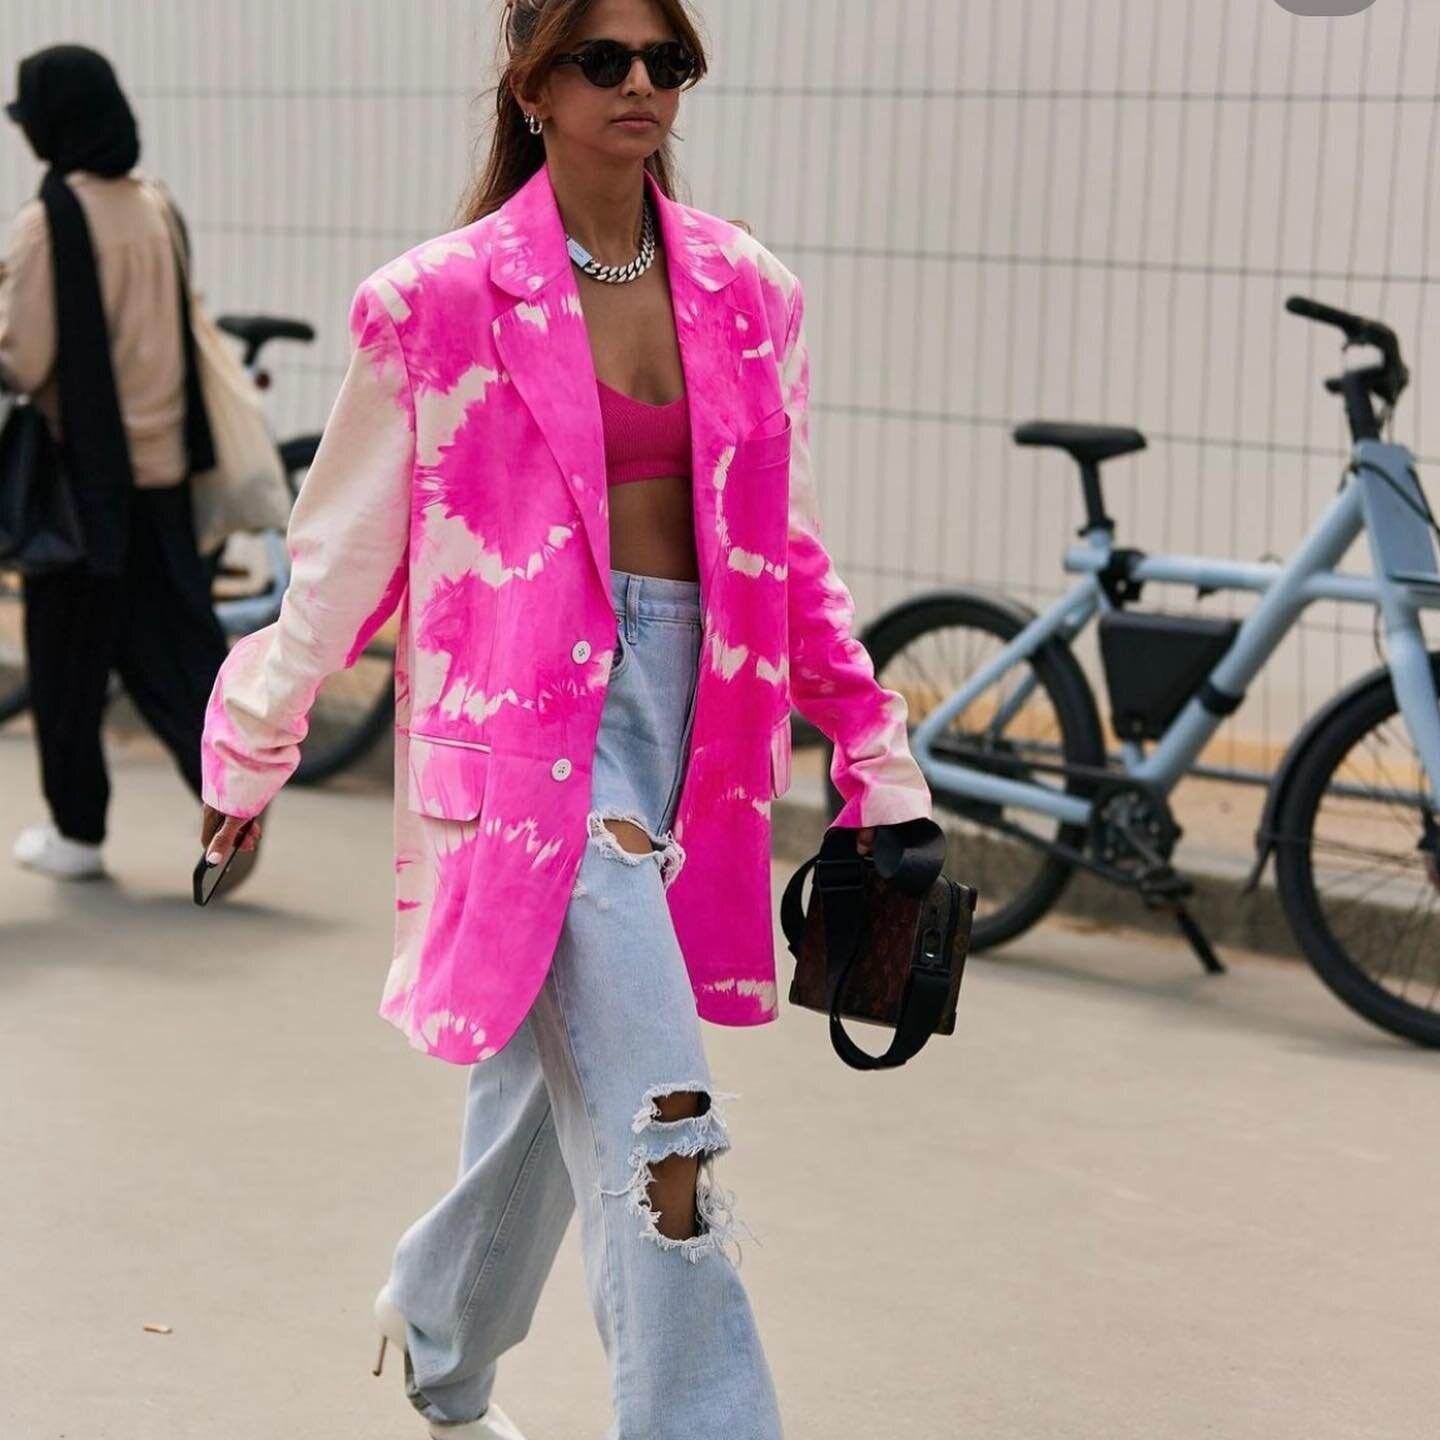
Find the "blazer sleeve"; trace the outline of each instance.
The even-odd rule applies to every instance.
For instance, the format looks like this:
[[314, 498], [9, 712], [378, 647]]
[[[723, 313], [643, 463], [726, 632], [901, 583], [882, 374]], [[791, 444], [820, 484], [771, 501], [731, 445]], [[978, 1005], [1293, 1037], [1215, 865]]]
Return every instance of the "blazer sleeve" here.
[[49, 227], [45, 210], [39, 201], [30, 201], [19, 211], [14, 224], [7, 253], [0, 269], [0, 370], [12, 391], [32, 396], [44, 388], [54, 372], [57, 345], [54, 284]]
[[869, 654], [851, 632], [855, 614], [853, 600], [824, 545], [809, 444], [809, 357], [803, 329], [804, 298], [798, 281], [793, 289], [780, 375], [792, 434], [787, 585], [790, 687], [794, 706], [835, 744], [831, 776], [845, 804], [833, 824], [855, 828], [931, 816], [931, 793], [907, 743], [907, 701], [878, 683]]
[[218, 674], [207, 710], [202, 757], [204, 800], [223, 814], [247, 819], [260, 813], [294, 772], [316, 694], [328, 675], [352, 666], [401, 601], [407, 583], [411, 485], [415, 447], [415, 404], [394, 320], [369, 280], [357, 292], [350, 315], [352, 358], [315, 458], [293, 510], [287, 537], [292, 573], [277, 622], [238, 641]]

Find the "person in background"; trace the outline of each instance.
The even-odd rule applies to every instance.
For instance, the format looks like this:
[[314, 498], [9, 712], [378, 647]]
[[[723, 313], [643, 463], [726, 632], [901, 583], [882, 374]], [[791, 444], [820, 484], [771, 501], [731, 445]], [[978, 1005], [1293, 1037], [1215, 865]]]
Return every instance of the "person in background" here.
[[67, 570], [26, 578], [24, 594], [27, 659], [43, 786], [52, 821], [22, 831], [13, 851], [20, 864], [59, 878], [80, 879], [102, 874], [109, 786], [100, 733], [110, 675], [116, 671], [137, 707], [171, 752], [186, 782], [198, 796], [201, 784], [201, 740], [207, 698], [228, 646], [212, 610], [207, 573], [196, 549], [188, 477], [207, 463], [208, 434], [186, 361], [188, 323], [164, 191], [136, 171], [141, 148], [135, 117], [108, 60], [83, 46], [58, 46], [33, 54], [19, 65], [18, 98], [6, 108], [47, 170], [38, 198], [20, 210], [0, 277], [0, 371], [10, 389], [30, 396], [56, 435], [81, 525], [87, 558]]

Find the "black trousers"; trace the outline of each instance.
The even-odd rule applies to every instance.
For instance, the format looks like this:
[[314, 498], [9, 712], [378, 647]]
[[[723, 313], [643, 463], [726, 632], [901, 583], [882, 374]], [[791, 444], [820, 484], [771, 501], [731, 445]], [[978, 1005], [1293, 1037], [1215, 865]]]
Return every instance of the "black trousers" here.
[[200, 793], [201, 745], [205, 712], [215, 676], [229, 649], [212, 609], [208, 568], [196, 552], [189, 484], [133, 491], [125, 570], [119, 577], [97, 577], [81, 566], [25, 580], [25, 627], [32, 710], [38, 737], [43, 790], [57, 828], [68, 839], [95, 845], [104, 841], [110, 790], [100, 734], [109, 679], [114, 671], [148, 724], [169, 749], [192, 792]]

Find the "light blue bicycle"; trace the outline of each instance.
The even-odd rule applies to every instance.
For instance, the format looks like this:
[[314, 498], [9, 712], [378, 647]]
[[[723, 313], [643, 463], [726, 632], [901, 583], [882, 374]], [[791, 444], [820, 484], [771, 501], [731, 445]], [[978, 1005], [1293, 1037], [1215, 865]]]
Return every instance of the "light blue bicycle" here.
[[[1269, 789], [1252, 885], [1273, 853], [1282, 903], [1301, 950], [1337, 996], [1372, 1022], [1418, 1043], [1440, 1046], [1440, 705], [1440, 655], [1427, 651], [1419, 612], [1440, 607], [1435, 525], [1409, 450], [1380, 437], [1409, 378], [1394, 331], [1379, 323], [1295, 296], [1288, 311], [1341, 329], [1346, 344], [1378, 348], [1379, 360], [1324, 382], [1345, 404], [1355, 446], [1337, 496], [1288, 562], [1251, 564], [1145, 553], [1116, 546], [1101, 487], [1100, 464], [1146, 446], [1138, 430], [1034, 421], [1014, 430], [1017, 443], [1063, 449], [1079, 463], [1087, 521], [1063, 563], [1079, 579], [1069, 593], [1039, 615], [1013, 600], [966, 588], [920, 595], [877, 619], [863, 636], [883, 683], [905, 695], [911, 707], [911, 745], [940, 807], [955, 817], [962, 841], [955, 868], [983, 897], [973, 936], [977, 949], [1015, 937], [1043, 916], [1077, 868], [1132, 890], [1147, 904], [1169, 908], [1208, 970], [1224, 969], [1183, 903], [1191, 888], [1169, 863], [1180, 832], [1167, 800], [1308, 604], [1321, 599], [1374, 606], [1383, 625], [1386, 664], [1337, 695], [1295, 738]], [[1132, 609], [1150, 582], [1257, 593], [1261, 598], [1244, 622]], [[1096, 618], [1119, 755], [1109, 758], [1093, 692], [1071, 650], [1073, 639]], [[1342, 574], [1335, 567], [1362, 532], [1369, 539], [1371, 574]]]

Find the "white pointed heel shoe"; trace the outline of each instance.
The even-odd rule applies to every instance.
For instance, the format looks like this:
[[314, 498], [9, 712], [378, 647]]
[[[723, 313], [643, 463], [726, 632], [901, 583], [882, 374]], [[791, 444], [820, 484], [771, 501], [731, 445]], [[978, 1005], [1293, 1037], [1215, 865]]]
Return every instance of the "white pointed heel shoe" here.
[[[431, 1422], [430, 1431], [431, 1440], [525, 1440], [524, 1435], [493, 1401], [480, 1419], [465, 1424], [443, 1425]], [[380, 1339], [378, 1355], [372, 1373], [377, 1377], [382, 1374], [387, 1351], [392, 1345], [403, 1357], [408, 1351], [408, 1335], [406, 1322], [403, 1316], [390, 1301], [383, 1288], [375, 1299], [374, 1312]]]

